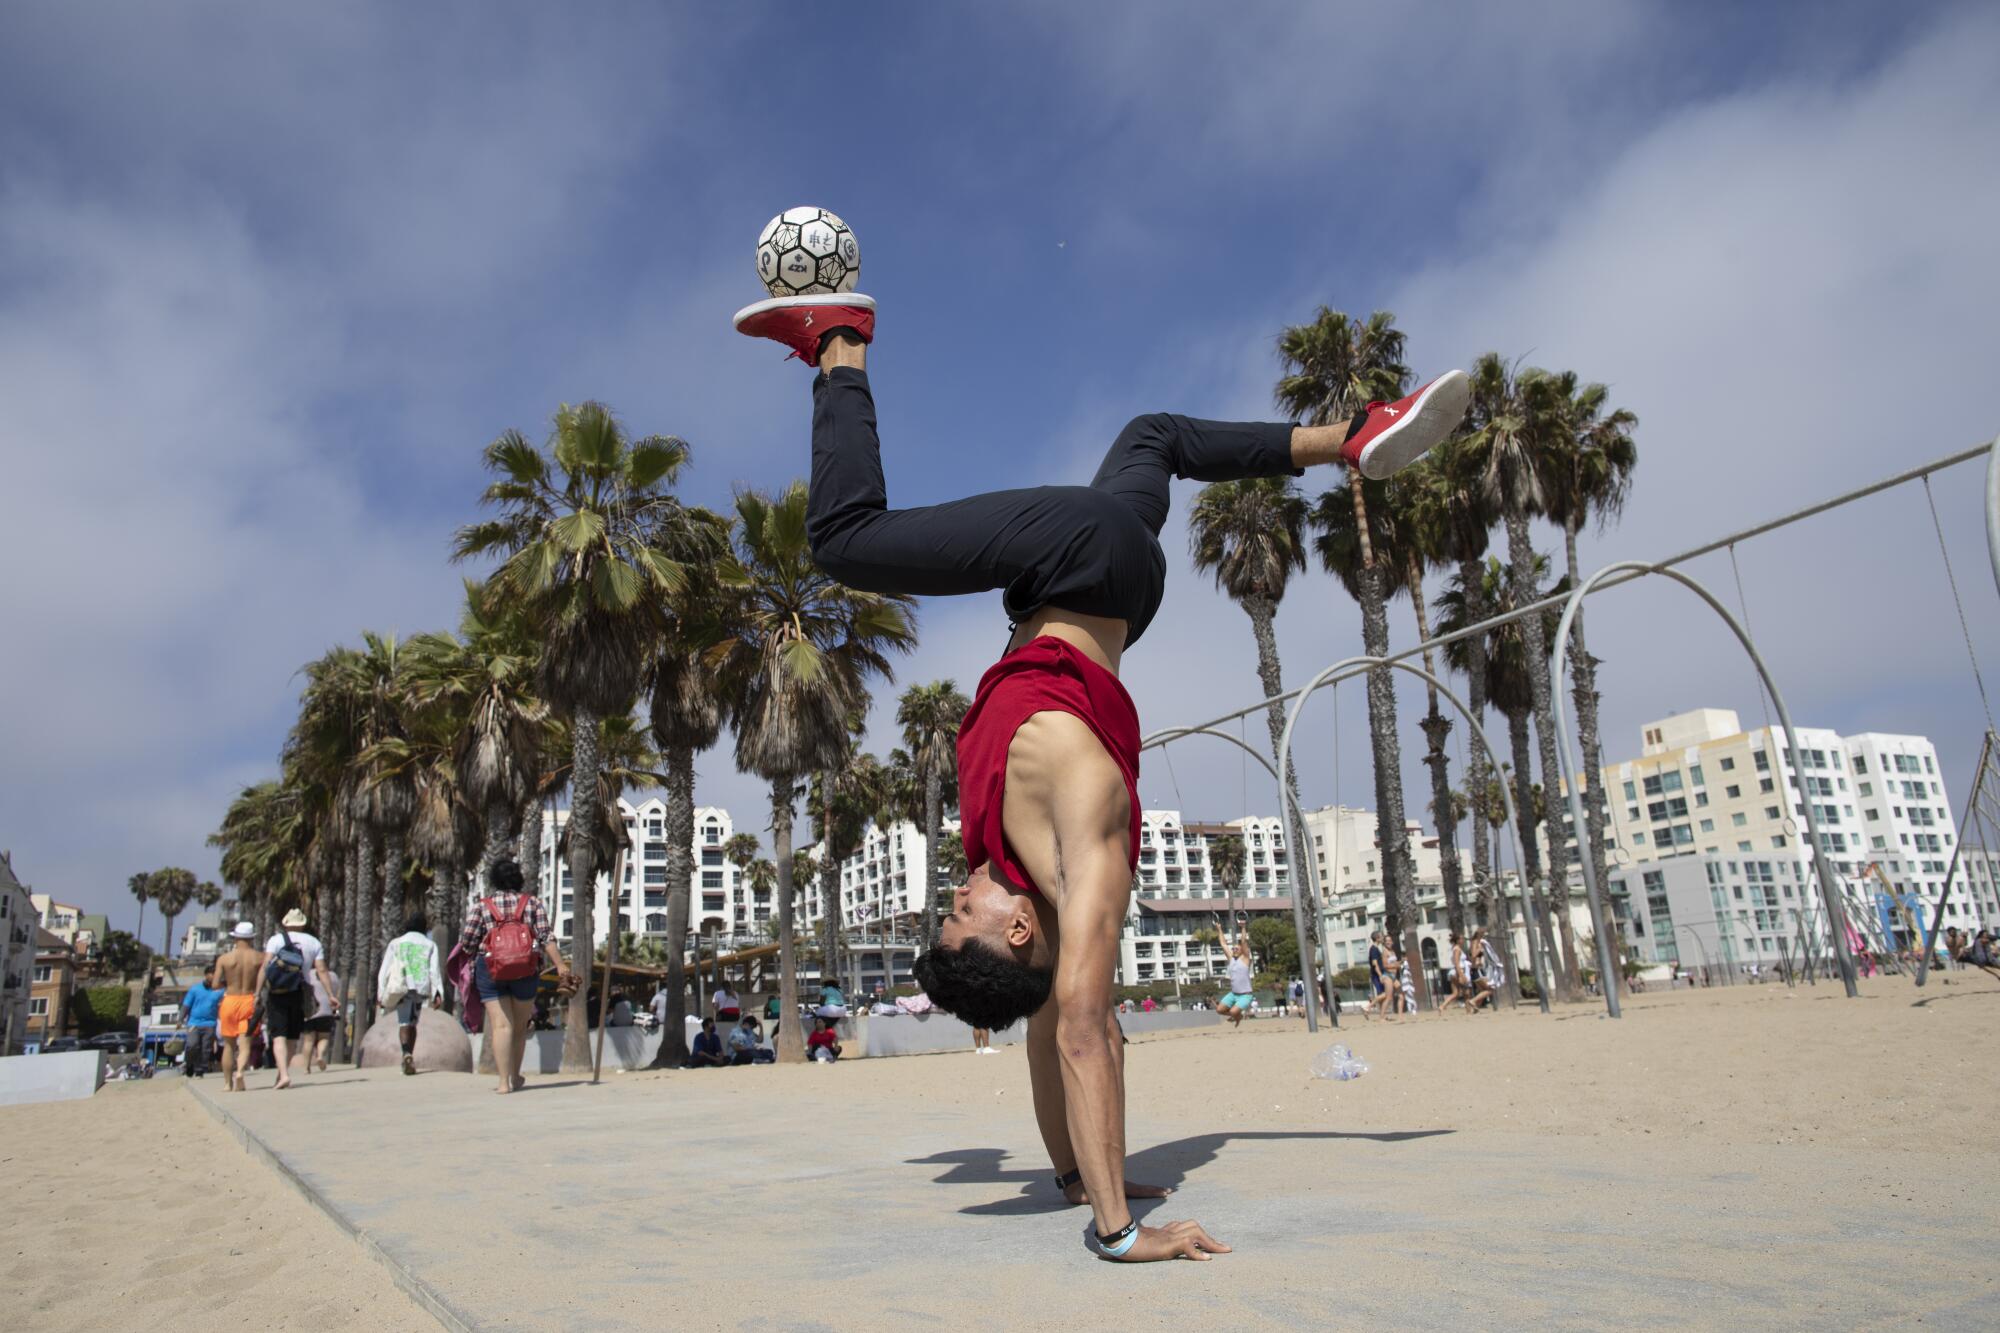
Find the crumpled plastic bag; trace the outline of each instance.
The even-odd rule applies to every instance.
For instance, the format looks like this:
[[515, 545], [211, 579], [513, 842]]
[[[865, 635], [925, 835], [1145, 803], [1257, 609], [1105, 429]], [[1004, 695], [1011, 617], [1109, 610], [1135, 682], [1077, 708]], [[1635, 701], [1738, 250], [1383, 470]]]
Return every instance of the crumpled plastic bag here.
[[1343, 1044], [1335, 1044], [1318, 1054], [1313, 1060], [1311, 1068], [1315, 1077], [1343, 1081], [1354, 1079], [1368, 1072], [1369, 1065]]

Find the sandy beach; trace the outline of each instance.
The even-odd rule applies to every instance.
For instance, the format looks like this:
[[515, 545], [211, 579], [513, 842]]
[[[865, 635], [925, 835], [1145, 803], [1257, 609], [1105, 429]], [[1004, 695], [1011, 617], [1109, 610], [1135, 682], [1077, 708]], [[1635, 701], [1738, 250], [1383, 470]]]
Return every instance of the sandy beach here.
[[[1408, 1328], [1457, 1324], [1469, 1305], [1493, 1321], [1593, 1326], [1599, 1299], [1653, 1323], [1769, 1327], [1854, 1316], [1977, 1328], [2000, 1291], [1964, 1248], [2000, 1224], [1990, 1192], [2000, 983], [1959, 971], [1915, 992], [1906, 979], [1876, 979], [1852, 1002], [1836, 986], [1751, 986], [1633, 996], [1617, 1023], [1596, 1007], [1366, 1022], [1311, 1036], [1295, 1018], [1137, 1038], [1128, 1053], [1134, 1179], [1153, 1170], [1181, 1188], [1159, 1216], [1197, 1216], [1240, 1251], [1213, 1263], [1139, 1277], [1074, 1253], [1073, 1227], [1049, 1206], [1020, 1050], [787, 1067], [610, 1075], [600, 1089], [552, 1076], [518, 1099], [495, 1099], [475, 1076], [330, 1076], [293, 1094], [222, 1098], [247, 1126], [350, 1205], [469, 1311], [469, 1325], [639, 1327], [668, 1317], [694, 1327], [899, 1326], [944, 1316], [972, 1326], [1055, 1325], [1094, 1310], [1148, 1328], [1200, 1311], [1253, 1327], [1400, 1318]], [[243, 1149], [176, 1080], [107, 1088], [87, 1103], [4, 1110], [7, 1284], [27, 1295], [30, 1329], [118, 1326], [107, 1310], [141, 1300], [154, 1327], [214, 1326], [202, 1304], [226, 1284], [243, 1296], [225, 1326], [398, 1328], [431, 1326], [380, 1265]], [[493, 1237], [506, 1275], [474, 1284], [458, 1220], [486, 1193], [468, 1117], [484, 1132], [533, 1126], [550, 1215]], [[950, 1284], [934, 1290], [846, 1234], [860, 1221], [880, 1237], [936, 1224], [928, 1256], [1022, 1246], [990, 1262], [1063, 1275], [1069, 1310], [1033, 1306], [1033, 1289], [1011, 1288], [1001, 1304]], [[831, 1246], [818, 1280], [795, 1288], [778, 1265], [751, 1309], [725, 1287], [686, 1279], [678, 1237], [722, 1235], [767, 1255], [813, 1241]], [[1310, 1056], [1335, 1039], [1353, 1046], [1373, 1068], [1353, 1083], [1313, 1080]], [[409, 1167], [396, 1195], [367, 1151], [377, 1136]], [[616, 1128], [610, 1138], [556, 1147], [579, 1115]], [[1922, 1262], [1932, 1244], [1944, 1246], [1948, 1276]], [[1357, 1262], [1373, 1282], [1334, 1277]]]
[[233, 1140], [173, 1077], [108, 1085], [88, 1101], [0, 1108], [0, 1257], [0, 1284], [9, 1294], [4, 1323], [15, 1330], [194, 1329], [198, 1328], [427, 1330], [437, 1327], [351, 1239]]

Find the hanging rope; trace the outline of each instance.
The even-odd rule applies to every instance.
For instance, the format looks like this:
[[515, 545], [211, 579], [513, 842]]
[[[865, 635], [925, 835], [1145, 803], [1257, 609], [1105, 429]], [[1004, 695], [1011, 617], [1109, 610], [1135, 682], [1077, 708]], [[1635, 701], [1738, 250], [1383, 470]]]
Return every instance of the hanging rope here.
[[1922, 480], [1948, 582], [1960, 623], [1973, 674], [1989, 729], [1994, 730], [1994, 718], [1969, 629], [1964, 609], [1944, 538], [1929, 478], [1927, 474]]
[[[1736, 544], [1732, 541], [1727, 548], [1739, 602], [1739, 611], [1746, 633], [1754, 634], [1736, 554]], [[1762, 677], [1753, 671], [1766, 733], [1770, 733], [1770, 714], [1768, 697], [1765, 691]]]

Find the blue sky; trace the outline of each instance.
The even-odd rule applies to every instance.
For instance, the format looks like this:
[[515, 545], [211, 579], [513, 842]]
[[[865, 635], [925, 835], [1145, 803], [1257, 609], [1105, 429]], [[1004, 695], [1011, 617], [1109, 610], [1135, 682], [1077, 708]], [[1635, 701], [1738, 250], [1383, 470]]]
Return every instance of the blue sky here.
[[[203, 840], [236, 788], [271, 772], [304, 661], [368, 628], [405, 634], [453, 624], [461, 572], [445, 561], [449, 532], [474, 513], [480, 446], [511, 425], [538, 437], [557, 402], [602, 398], [637, 432], [678, 432], [695, 445], [690, 497], [714, 504], [806, 469], [805, 373], [728, 329], [729, 312], [757, 295], [750, 252], [763, 221], [791, 203], [833, 207], [856, 229], [882, 320], [873, 366], [894, 503], [1085, 476], [1120, 423], [1141, 410], [1268, 416], [1276, 333], [1320, 306], [1394, 309], [1426, 374], [1492, 349], [1602, 380], [1641, 417], [1642, 466], [1624, 523], [1585, 542], [1587, 563], [1664, 552], [1994, 434], [1990, 318], [2000, 290], [1988, 229], [2000, 206], [1987, 135], [2000, 118], [2000, 21], [1974, 5], [1144, 5], [1075, 6], [472, 6], [17, 6], [0, 52], [0, 543], [5, 704], [0, 721], [0, 840], [35, 887], [131, 918], [125, 875], [168, 862], [213, 872]], [[1962, 789], [1982, 724], [1921, 492], [1905, 490], [1742, 550], [1752, 616], [1802, 724], [1932, 734]], [[1616, 592], [1592, 616], [1612, 756], [1631, 751], [1643, 720], [1704, 704], [1759, 714], [1748, 670], [1679, 593]], [[1184, 566], [1127, 677], [1149, 725], [1206, 715], [1255, 693], [1247, 620]], [[953, 676], [969, 690], [1004, 632], [996, 598], [930, 604], [902, 682]], [[1290, 679], [1354, 649], [1359, 615], [1316, 571], [1295, 586], [1278, 621]], [[1360, 701], [1316, 708], [1301, 768], [1309, 801], [1367, 800]], [[1982, 656], [2000, 668], [1972, 471], [1941, 477], [1936, 494]], [[1146, 767], [1142, 799], [1227, 818], [1246, 804], [1237, 762], [1193, 746]], [[762, 796], [721, 751], [703, 761], [699, 796], [761, 826]], [[1421, 734], [1406, 726], [1406, 776], [1419, 810]]]

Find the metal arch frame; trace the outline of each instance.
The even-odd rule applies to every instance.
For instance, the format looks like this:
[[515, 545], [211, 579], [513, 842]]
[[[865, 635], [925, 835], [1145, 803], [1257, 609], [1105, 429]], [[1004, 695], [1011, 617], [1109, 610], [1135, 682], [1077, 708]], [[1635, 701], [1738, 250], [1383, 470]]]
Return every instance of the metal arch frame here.
[[[1289, 790], [1277, 768], [1256, 749], [1240, 738], [1211, 726], [1168, 727], [1141, 739], [1140, 750], [1194, 735], [1204, 735], [1224, 740], [1236, 746], [1262, 765], [1282, 792]], [[1305, 863], [1308, 892], [1316, 904], [1323, 900], [1315, 863], [1305, 847], [1303, 822], [1293, 805], [1289, 837], [1298, 856]], [[1302, 966], [1309, 957], [1309, 936], [1297, 884], [1293, 884], [1294, 925]], [[1317, 986], [1306, 988], [1306, 1014], [1309, 1033], [1318, 1032]], [[1326, 980], [1330, 1023], [1336, 1028], [1340, 1027], [1330, 970], [1322, 966], [1320, 973]], [[1281, 793], [1281, 809], [1285, 808], [1285, 798]]]
[[1986, 492], [1986, 532], [1996, 589], [2000, 591], [2000, 435], [1996, 437], [1989, 449]]
[[[1557, 630], [1551, 676], [1558, 686], [1550, 692], [1561, 776], [1566, 787], [1572, 835], [1579, 838], [1585, 826], [1581, 792], [1572, 755], [1562, 688], [1572, 626], [1585, 598], [1603, 580], [1623, 573], [1633, 578], [1661, 574], [1692, 590], [1724, 620], [1750, 657], [1779, 716], [1794, 774], [1803, 782], [1805, 768], [1790, 712], [1750, 633], [1700, 581], [1679, 570], [1636, 560], [1608, 563], [1585, 579], [1569, 596]], [[1855, 967], [1847, 945], [1845, 912], [1826, 856], [1813, 800], [1804, 798], [1807, 831], [1819, 883], [1821, 900], [1828, 916], [1834, 954], [1838, 960], [1847, 997], [1858, 995]], [[1597, 941], [1601, 976], [1609, 1015], [1620, 1017], [1611, 945], [1605, 926], [1604, 907], [1593, 858], [1580, 846], [1578, 860], [1582, 869]]]
[[[1498, 755], [1480, 722], [1445, 681], [1413, 663], [1393, 657], [1360, 656], [1343, 659], [1322, 670], [1296, 693], [1288, 709], [1278, 753], [1278, 769], [1289, 765], [1294, 730], [1305, 703], [1322, 687], [1361, 675], [1380, 667], [1394, 668], [1416, 676], [1434, 686], [1468, 724], [1489, 755]], [[1517, 873], [1523, 877], [1524, 918], [1529, 944], [1531, 973], [1536, 983], [1538, 1003], [1543, 1013], [1549, 1010], [1549, 981], [1544, 975], [1535, 928], [1533, 903], [1525, 882], [1526, 859], [1520, 836], [1520, 825], [1511, 791], [1501, 782], [1502, 795], [1508, 817], [1507, 826], [1515, 852]], [[1281, 806], [1290, 812], [1292, 823], [1303, 824], [1302, 815], [1294, 804], [1287, 784], [1279, 783]]]

